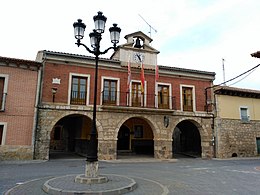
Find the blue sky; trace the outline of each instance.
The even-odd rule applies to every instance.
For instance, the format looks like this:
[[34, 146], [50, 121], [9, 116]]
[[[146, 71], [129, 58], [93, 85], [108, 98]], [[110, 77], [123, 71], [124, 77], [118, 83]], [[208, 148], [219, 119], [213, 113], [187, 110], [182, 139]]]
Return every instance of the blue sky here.
[[[160, 51], [158, 58], [158, 64], [162, 65], [216, 72], [216, 79], [214, 85], [223, 82], [222, 59], [225, 58], [225, 76], [226, 80], [234, 77], [250, 69], [260, 63], [260, 59], [252, 58], [250, 54], [260, 50], [260, 0], [163, 0], [159, 1], [143, 0], [133, 0], [129, 1], [115, 0], [98, 0], [94, 1], [86, 0], [47, 0], [43, 1], [37, 0], [10, 0], [1, 2], [0, 23], [1, 27], [0, 46], [0, 56], [19, 58], [33, 60], [36, 58], [37, 51], [45, 49], [55, 51], [72, 53], [86, 55], [90, 55], [82, 48], [76, 47], [73, 35], [73, 29], [72, 25], [78, 18], [82, 18], [84, 23], [87, 25], [86, 34], [93, 30], [93, 17], [98, 11], [102, 11], [107, 18], [107, 30], [114, 23], [118, 23], [122, 30], [121, 34], [120, 45], [125, 43], [124, 35], [140, 30], [149, 36], [150, 27], [145, 23], [148, 22], [157, 32], [152, 29], [151, 36], [153, 40], [152, 47]], [[260, 90], [260, 67], [232, 87], [248, 88]], [[107, 32], [103, 35], [102, 45], [105, 49], [110, 46], [109, 39], [109, 33]], [[88, 44], [89, 40], [85, 39], [85, 43]], [[139, 16], [141, 15], [146, 21], [146, 22]]]

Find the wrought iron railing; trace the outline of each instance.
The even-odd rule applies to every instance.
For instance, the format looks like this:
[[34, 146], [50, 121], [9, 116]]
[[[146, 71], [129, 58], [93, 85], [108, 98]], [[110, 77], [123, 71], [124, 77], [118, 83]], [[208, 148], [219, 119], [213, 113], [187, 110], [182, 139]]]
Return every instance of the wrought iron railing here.
[[192, 112], [193, 110], [193, 100], [183, 100], [183, 111], [188, 111]]
[[71, 94], [71, 98], [70, 102], [71, 104], [80, 105], [86, 105], [86, 92], [84, 92], [72, 91]]
[[162, 98], [157, 95], [151, 94], [142, 94], [141, 92], [137, 93], [133, 92], [116, 92], [112, 93], [113, 95], [114, 96], [109, 96], [110, 93], [105, 93], [102, 90], [101, 94], [102, 98], [100, 104], [103, 105], [108, 105], [126, 107], [135, 107], [150, 108], [167, 109], [171, 109], [176, 110], [176, 98], [171, 96], [164, 97]]

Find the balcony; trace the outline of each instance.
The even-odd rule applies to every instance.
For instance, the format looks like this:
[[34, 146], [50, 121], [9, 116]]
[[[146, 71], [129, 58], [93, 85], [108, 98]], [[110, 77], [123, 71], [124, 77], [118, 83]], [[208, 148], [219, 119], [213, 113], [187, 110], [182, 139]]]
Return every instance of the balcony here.
[[160, 96], [152, 94], [133, 93], [123, 92], [112, 92], [114, 93], [101, 92], [102, 97], [101, 100], [100, 104], [104, 107], [119, 107], [144, 108], [157, 109], [161, 109], [176, 110], [176, 98], [171, 96]]

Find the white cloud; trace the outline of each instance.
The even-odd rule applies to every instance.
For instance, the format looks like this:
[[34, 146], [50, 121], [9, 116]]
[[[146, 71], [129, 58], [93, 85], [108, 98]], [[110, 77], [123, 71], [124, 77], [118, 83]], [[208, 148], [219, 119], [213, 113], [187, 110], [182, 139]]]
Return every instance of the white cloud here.
[[[260, 13], [258, 9], [260, 6], [260, 1], [256, 0], [222, 0], [214, 1], [192, 0], [164, 0], [160, 1], [140, 0], [125, 1], [115, 0], [98, 0], [94, 2], [89, 0], [79, 0], [75, 1], [67, 0], [59, 1], [47, 0], [43, 1], [35, 0], [8, 0], [1, 3], [0, 22], [1, 26], [0, 47], [0, 56], [20, 58], [34, 60], [38, 51], [43, 49], [88, 55], [83, 48], [77, 48], [73, 34], [73, 29], [72, 25], [78, 18], [82, 18], [87, 26], [84, 42], [88, 44], [88, 34], [93, 28], [93, 17], [98, 11], [102, 11], [107, 18], [107, 30], [115, 21], [122, 29], [120, 44], [125, 44], [124, 35], [140, 30], [149, 35], [150, 27], [139, 15], [140, 14], [157, 32], [151, 30], [151, 34], [153, 41], [152, 46], [161, 52], [158, 57], [159, 64], [217, 72], [216, 80], [216, 84], [223, 81], [222, 62], [222, 58], [225, 58], [226, 79], [231, 78], [247, 70], [260, 63], [260, 59], [251, 58], [250, 54], [260, 49], [260, 27], [259, 23], [260, 17]], [[260, 83], [258, 76], [260, 71], [258, 70], [234, 86], [259, 89]], [[102, 47], [110, 46], [109, 35], [106, 31], [102, 43]]]

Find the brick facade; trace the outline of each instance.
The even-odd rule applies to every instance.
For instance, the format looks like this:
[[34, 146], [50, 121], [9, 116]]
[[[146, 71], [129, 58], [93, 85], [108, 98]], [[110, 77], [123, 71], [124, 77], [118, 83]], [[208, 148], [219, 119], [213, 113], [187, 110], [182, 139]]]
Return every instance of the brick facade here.
[[33, 159], [33, 144], [34, 130], [33, 126], [35, 121], [35, 107], [37, 90], [38, 74], [38, 69], [41, 64], [36, 62], [0, 57], [0, 77], [5, 78], [5, 86], [6, 86], [4, 94], [5, 96], [4, 109], [0, 113], [0, 125], [4, 125], [4, 130], [0, 147], [0, 160], [9, 159]]

